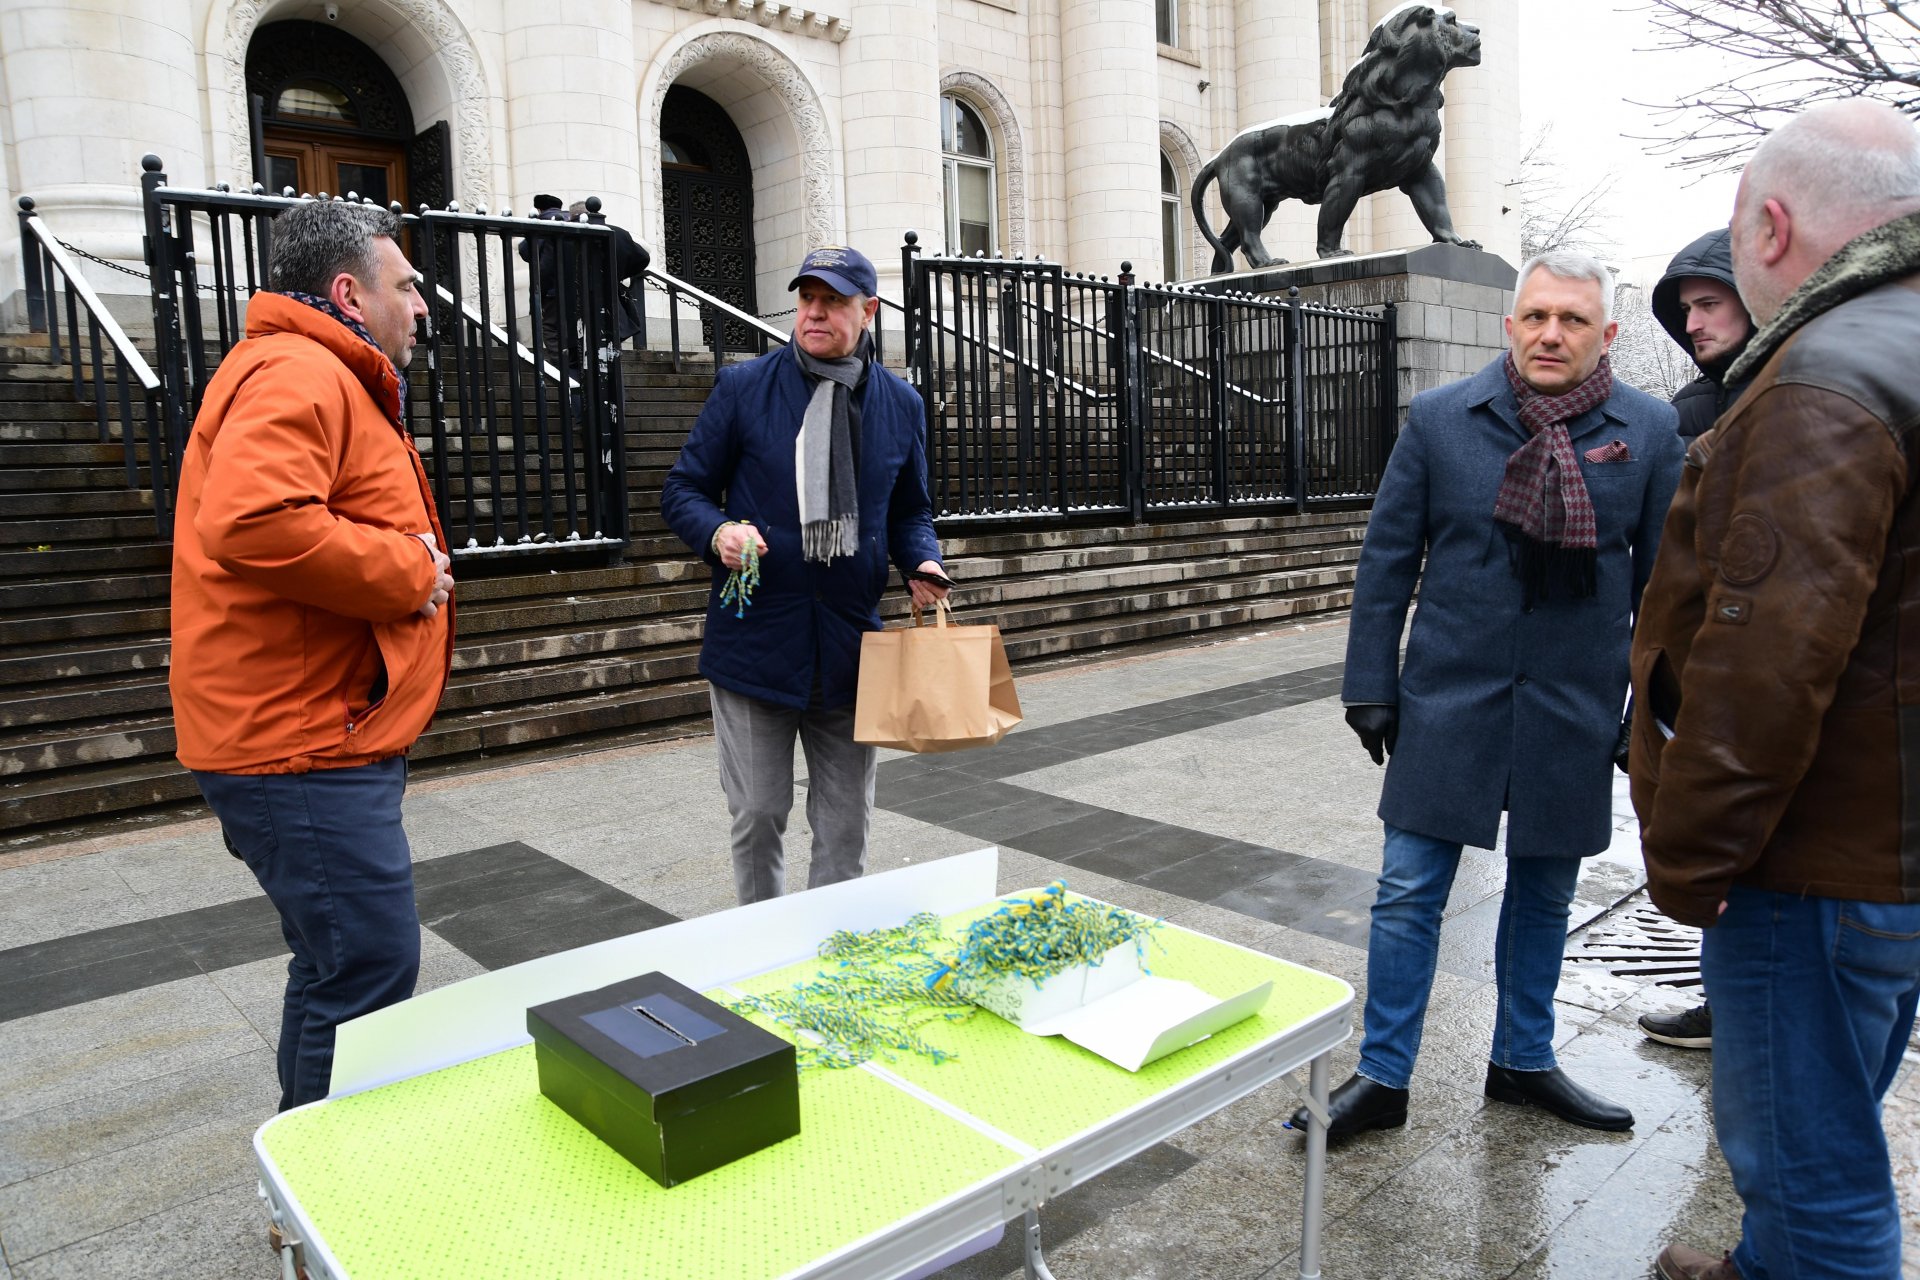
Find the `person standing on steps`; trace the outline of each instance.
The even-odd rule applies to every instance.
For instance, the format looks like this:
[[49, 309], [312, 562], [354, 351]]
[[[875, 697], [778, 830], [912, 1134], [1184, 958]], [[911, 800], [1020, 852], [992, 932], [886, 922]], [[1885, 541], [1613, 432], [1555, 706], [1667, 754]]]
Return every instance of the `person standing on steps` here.
[[[1378, 813], [1385, 825], [1382, 872], [1371, 916], [1363, 1042], [1357, 1072], [1331, 1094], [1329, 1139], [1404, 1124], [1438, 954], [1441, 918], [1465, 845], [1494, 849], [1505, 812], [1506, 877], [1494, 962], [1500, 995], [1484, 1088], [1498, 1102], [1536, 1106], [1571, 1123], [1605, 1131], [1631, 1128], [1631, 1112], [1572, 1081], [1555, 1061], [1553, 1003], [1580, 861], [1610, 845], [1613, 755], [1626, 693], [1631, 619], [1650, 569], [1682, 456], [1673, 408], [1613, 380], [1606, 353], [1614, 337], [1612, 273], [1588, 255], [1552, 251], [1523, 265], [1506, 328], [1511, 350], [1474, 376], [1415, 397], [1379, 487], [1357, 570], [1342, 694], [1347, 720], [1374, 761], [1388, 765]], [[1417, 585], [1420, 600], [1401, 664], [1400, 637]]]

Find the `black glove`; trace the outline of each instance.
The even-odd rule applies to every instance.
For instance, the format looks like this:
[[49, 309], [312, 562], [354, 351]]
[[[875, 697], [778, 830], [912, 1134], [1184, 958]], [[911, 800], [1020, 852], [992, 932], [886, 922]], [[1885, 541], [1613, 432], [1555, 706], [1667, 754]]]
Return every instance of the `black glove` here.
[[1392, 754], [1397, 741], [1398, 723], [1398, 706], [1382, 704], [1351, 705], [1345, 709], [1345, 720], [1358, 737], [1376, 765], [1384, 764], [1386, 757]]
[[1622, 773], [1629, 773], [1629, 754], [1631, 738], [1632, 711], [1630, 707], [1622, 720], [1612, 755], [1613, 762]]

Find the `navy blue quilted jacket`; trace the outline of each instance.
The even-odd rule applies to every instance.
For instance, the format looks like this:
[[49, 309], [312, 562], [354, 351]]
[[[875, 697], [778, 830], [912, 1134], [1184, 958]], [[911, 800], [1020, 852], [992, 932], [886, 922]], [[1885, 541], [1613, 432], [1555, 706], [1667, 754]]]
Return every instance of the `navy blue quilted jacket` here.
[[[875, 363], [862, 387], [859, 456], [860, 541], [856, 554], [823, 564], [805, 562], [801, 552], [795, 471], [795, 443], [812, 389], [788, 347], [752, 361], [723, 369], [662, 489], [662, 512], [672, 530], [714, 567], [699, 670], [712, 684], [769, 702], [803, 708], [809, 701], [817, 662], [825, 708], [843, 706], [854, 701], [861, 633], [881, 628], [876, 608], [889, 580], [888, 558], [905, 570], [940, 557], [927, 489], [922, 400], [913, 388]], [[718, 600], [728, 573], [709, 549], [714, 532], [727, 519], [753, 522], [769, 546], [744, 619]]]

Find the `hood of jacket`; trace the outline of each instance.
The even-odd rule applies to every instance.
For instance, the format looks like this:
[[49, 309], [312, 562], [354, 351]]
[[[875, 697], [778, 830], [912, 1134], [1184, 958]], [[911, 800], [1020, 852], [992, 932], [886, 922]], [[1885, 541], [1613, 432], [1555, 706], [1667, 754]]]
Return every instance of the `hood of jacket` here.
[[[1713, 279], [1738, 292], [1732, 264], [1729, 229], [1723, 227], [1704, 234], [1678, 252], [1651, 293], [1650, 304], [1654, 317], [1677, 344], [1692, 358], [1693, 345], [1686, 332], [1686, 321], [1678, 298], [1681, 280], [1695, 277]], [[1718, 383], [1752, 339], [1752, 332], [1732, 355], [1714, 362], [1714, 366], [1699, 365], [1703, 373]]]

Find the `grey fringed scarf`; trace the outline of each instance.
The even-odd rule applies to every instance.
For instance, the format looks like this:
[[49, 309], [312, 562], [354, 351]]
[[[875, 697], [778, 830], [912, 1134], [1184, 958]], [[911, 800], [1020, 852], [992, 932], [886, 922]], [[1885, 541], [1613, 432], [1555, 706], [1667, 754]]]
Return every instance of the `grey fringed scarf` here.
[[810, 561], [827, 562], [838, 555], [853, 555], [857, 549], [859, 529], [858, 488], [852, 433], [850, 395], [866, 377], [870, 353], [870, 341], [864, 333], [853, 354], [835, 359], [816, 359], [795, 344], [792, 351], [801, 369], [814, 384], [797, 439], [795, 460], [803, 556]]

